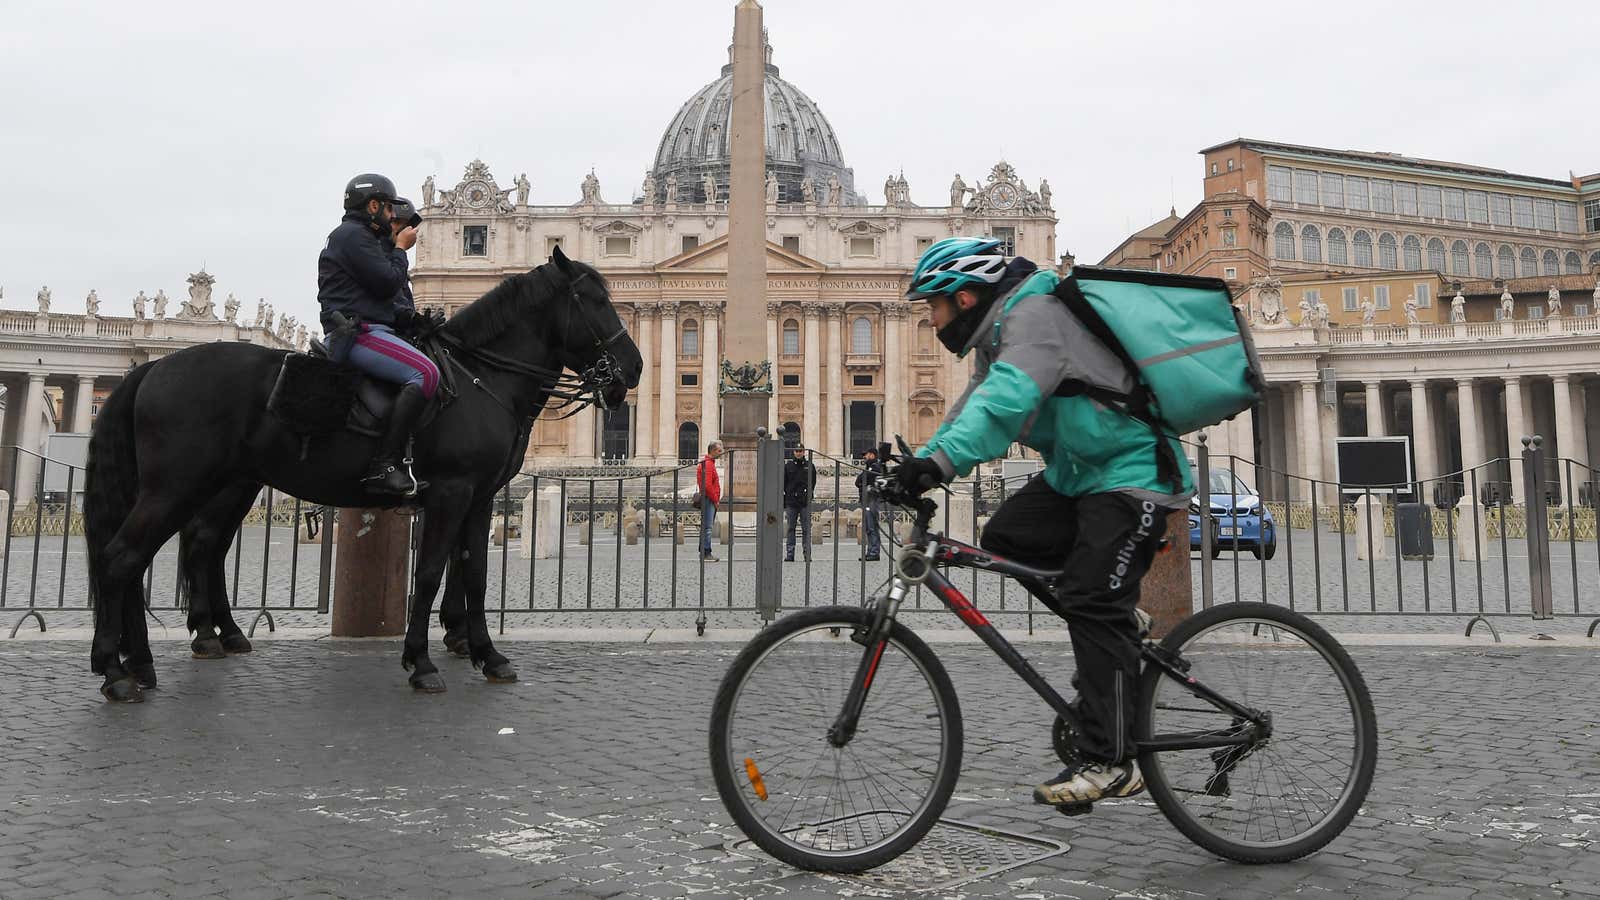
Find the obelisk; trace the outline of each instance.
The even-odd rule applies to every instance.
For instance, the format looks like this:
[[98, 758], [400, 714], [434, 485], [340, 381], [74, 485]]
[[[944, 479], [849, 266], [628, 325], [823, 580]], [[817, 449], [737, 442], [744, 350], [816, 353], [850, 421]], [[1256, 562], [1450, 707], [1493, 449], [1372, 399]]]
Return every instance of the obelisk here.
[[[736, 369], [759, 370], [772, 364], [766, 358], [765, 137], [764, 90], [766, 65], [762, 7], [757, 0], [740, 0], [736, 7], [732, 60], [728, 266], [724, 343], [725, 358]], [[732, 454], [735, 499], [753, 498], [755, 429], [766, 425], [773, 378], [769, 375], [753, 381], [747, 377], [735, 383], [722, 377], [722, 438]]]

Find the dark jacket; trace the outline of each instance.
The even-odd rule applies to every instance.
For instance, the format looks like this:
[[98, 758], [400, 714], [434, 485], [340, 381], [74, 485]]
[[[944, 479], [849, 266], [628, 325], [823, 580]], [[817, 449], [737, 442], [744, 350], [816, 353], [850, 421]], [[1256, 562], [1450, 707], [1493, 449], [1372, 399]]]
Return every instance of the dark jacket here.
[[366, 224], [364, 216], [352, 212], [330, 234], [318, 262], [318, 298], [322, 311], [322, 323], [325, 331], [333, 331], [329, 313], [335, 311], [348, 315], [358, 315], [367, 323], [394, 325], [398, 306], [411, 307], [407, 255], [390, 241], [383, 239]]
[[804, 507], [809, 505], [816, 478], [815, 466], [807, 459], [797, 460], [792, 457], [785, 461], [783, 483], [784, 505], [788, 507]]
[[855, 483], [863, 502], [866, 502], [866, 491], [870, 480], [882, 475], [884, 471], [883, 463], [879, 460], [863, 460], [863, 470], [856, 476]]

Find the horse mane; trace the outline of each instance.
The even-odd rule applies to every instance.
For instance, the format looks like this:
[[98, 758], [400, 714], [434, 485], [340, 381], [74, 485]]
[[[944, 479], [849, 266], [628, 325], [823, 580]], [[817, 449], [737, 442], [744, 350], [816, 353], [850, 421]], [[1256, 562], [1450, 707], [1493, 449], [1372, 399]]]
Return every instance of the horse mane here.
[[[557, 295], [559, 274], [552, 271], [554, 264], [546, 263], [531, 270], [510, 275], [479, 298], [453, 314], [441, 328], [468, 346], [482, 346], [492, 342], [528, 320], [535, 310], [544, 308], [546, 302]], [[602, 286], [607, 285], [604, 278], [594, 267], [572, 260], [572, 266], [598, 280]]]

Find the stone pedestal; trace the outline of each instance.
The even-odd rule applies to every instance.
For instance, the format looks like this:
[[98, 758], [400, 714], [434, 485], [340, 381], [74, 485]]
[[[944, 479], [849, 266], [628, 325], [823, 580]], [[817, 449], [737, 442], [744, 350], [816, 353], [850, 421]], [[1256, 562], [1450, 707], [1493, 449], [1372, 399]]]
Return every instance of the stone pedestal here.
[[[953, 490], [944, 500], [948, 514], [948, 527], [947, 536], [969, 544], [976, 544], [973, 515], [974, 501], [973, 496], [960, 488], [967, 488], [971, 485], [961, 485], [957, 490]], [[935, 520], [935, 525], [944, 526], [945, 519], [943, 511]]]
[[726, 506], [730, 493], [737, 508], [753, 509], [756, 492], [756, 449], [758, 438], [755, 430], [766, 426], [769, 396], [757, 394], [728, 394], [723, 396], [723, 433], [721, 439], [729, 456], [723, 493]]
[[1191, 574], [1190, 555], [1186, 550], [1188, 542], [1188, 510], [1179, 510], [1172, 513], [1167, 520], [1165, 536], [1170, 543], [1166, 551], [1157, 554], [1148, 573], [1142, 581], [1139, 606], [1153, 617], [1152, 635], [1157, 638], [1164, 636], [1194, 611]]
[[406, 567], [410, 518], [393, 510], [371, 509], [342, 509], [339, 513], [339, 522], [331, 632], [336, 637], [398, 636], [404, 634], [409, 587]]
[[1456, 526], [1455, 536], [1457, 559], [1463, 561], [1472, 561], [1488, 557], [1490, 546], [1487, 528], [1488, 520], [1485, 508], [1472, 497], [1463, 497], [1458, 504], [1459, 517]]
[[1388, 541], [1385, 537], [1383, 525], [1384, 506], [1381, 499], [1364, 495], [1356, 500], [1354, 513], [1356, 556], [1357, 561], [1366, 561], [1369, 557], [1369, 549], [1372, 559], [1381, 560], [1390, 558]]

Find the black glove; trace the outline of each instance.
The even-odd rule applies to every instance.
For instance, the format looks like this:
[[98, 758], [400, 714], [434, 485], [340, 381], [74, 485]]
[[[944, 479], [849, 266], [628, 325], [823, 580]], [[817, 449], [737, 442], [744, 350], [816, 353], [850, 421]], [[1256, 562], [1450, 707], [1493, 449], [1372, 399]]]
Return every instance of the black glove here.
[[902, 463], [896, 473], [896, 480], [902, 491], [914, 498], [944, 482], [943, 473], [939, 465], [930, 458], [913, 457]]
[[394, 319], [396, 331], [410, 331], [417, 317], [415, 310], [410, 307], [397, 307], [395, 311]]

